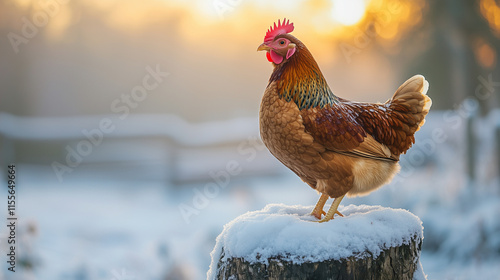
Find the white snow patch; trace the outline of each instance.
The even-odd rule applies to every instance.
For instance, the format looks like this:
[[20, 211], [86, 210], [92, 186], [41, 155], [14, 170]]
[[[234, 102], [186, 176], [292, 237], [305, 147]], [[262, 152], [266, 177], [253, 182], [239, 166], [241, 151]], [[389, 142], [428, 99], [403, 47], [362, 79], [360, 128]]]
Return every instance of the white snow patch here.
[[417, 266], [417, 269], [414, 274], [413, 276], [413, 280], [427, 280], [427, 275], [425, 274], [421, 263], [419, 259]]
[[210, 269], [207, 274], [207, 279], [215, 279], [216, 275], [217, 264], [224, 248], [223, 261], [232, 258], [243, 258], [251, 263], [256, 262], [266, 263], [269, 258], [279, 256], [294, 263], [315, 262], [331, 259], [340, 259], [352, 256], [362, 256], [368, 252], [376, 257], [384, 250], [391, 247], [409, 243], [412, 237], [423, 238], [423, 229], [421, 219], [406, 210], [364, 205], [339, 207], [339, 211], [343, 213], [346, 217], [337, 217], [332, 221], [325, 223], [314, 223], [315, 218], [309, 215], [314, 206], [289, 206], [282, 204], [270, 204], [260, 211], [247, 212], [224, 226], [222, 233], [217, 237], [216, 244], [211, 254], [211, 262]]

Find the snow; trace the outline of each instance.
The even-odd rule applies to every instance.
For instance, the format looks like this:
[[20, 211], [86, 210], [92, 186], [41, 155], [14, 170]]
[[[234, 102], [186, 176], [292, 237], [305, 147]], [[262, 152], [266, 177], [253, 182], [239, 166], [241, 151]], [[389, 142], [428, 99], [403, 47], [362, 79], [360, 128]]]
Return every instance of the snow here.
[[353, 256], [362, 257], [367, 253], [377, 257], [383, 250], [405, 244], [409, 244], [412, 238], [423, 238], [423, 230], [422, 223], [419, 218], [406, 210], [364, 205], [339, 207], [339, 211], [346, 217], [337, 217], [332, 221], [325, 223], [316, 223], [311, 221], [317, 220], [309, 214], [315, 206], [289, 206], [282, 204], [269, 204], [261, 210], [246, 213], [227, 224], [222, 232], [217, 238], [216, 244], [211, 254], [212, 260], [208, 274], [208, 279], [215, 279], [216, 275], [217, 264], [221, 256], [222, 250], [224, 251], [223, 261], [232, 258], [242, 258], [252, 263], [257, 262], [267, 263], [268, 258], [280, 256], [285, 260], [295, 263], [312, 262], [320, 262], [326, 260], [347, 258]]
[[417, 265], [417, 270], [415, 272], [413, 276], [413, 280], [427, 280], [427, 276], [424, 272], [420, 259]]
[[433, 254], [423, 251], [420, 258], [422, 266], [425, 268], [429, 280], [436, 279], [471, 280], [487, 279], [496, 280], [500, 280], [500, 261], [497, 259], [478, 260], [470, 257], [466, 262], [450, 261], [446, 256], [439, 254]]
[[[293, 173], [283, 168], [284, 172], [271, 176], [256, 172], [243, 176], [266, 161], [282, 167], [265, 149], [254, 148], [255, 154], [240, 154], [235, 146], [231, 146], [232, 155], [214, 149], [212, 153], [198, 153], [194, 150], [187, 154], [180, 150], [180, 169], [174, 172], [193, 176], [193, 170], [205, 176], [205, 181], [194, 181], [180, 185], [150, 175], [156, 170], [164, 175], [169, 169], [160, 163], [148, 161], [129, 167], [125, 162], [118, 166], [97, 165], [91, 168], [82, 163], [59, 182], [49, 164], [30, 167], [18, 161], [19, 179], [19, 239], [26, 248], [19, 248], [19, 254], [33, 261], [33, 270], [21, 269], [14, 274], [7, 274], [5, 258], [1, 258], [0, 279], [93, 279], [136, 279], [204, 279], [211, 263], [210, 254], [224, 225], [246, 212], [262, 209], [268, 204], [313, 205], [320, 197]], [[460, 107], [455, 111], [433, 111], [428, 115], [426, 123], [416, 135], [416, 143], [401, 160], [402, 170], [391, 183], [364, 197], [345, 198], [340, 207], [345, 212], [343, 205], [378, 205], [409, 210], [422, 220], [424, 228], [424, 239], [420, 261], [429, 279], [467, 280], [472, 279], [500, 279], [500, 169], [494, 129], [499, 126], [500, 110], [493, 111], [489, 116], [475, 120], [473, 126], [476, 131], [476, 177], [474, 181], [467, 177], [465, 155], [465, 141], [466, 107]], [[243, 170], [239, 175], [231, 176], [215, 197], [211, 198], [187, 224], [179, 211], [179, 204], [193, 205], [196, 188], [203, 193], [205, 185], [216, 182], [208, 172], [224, 170], [213, 163], [227, 163], [230, 159], [240, 162]], [[227, 123], [211, 123], [219, 135], [208, 142], [206, 138], [177, 132], [180, 142], [187, 136], [200, 145], [223, 139], [245, 139], [254, 134], [257, 121], [234, 120], [235, 125], [241, 121], [241, 129], [234, 133], [230, 129], [216, 128]], [[40, 133], [61, 133], [53, 138], [63, 137], [62, 132], [66, 129], [81, 137], [81, 128], [93, 129], [100, 119], [90, 121], [61, 129], [44, 130], [39, 128]], [[5, 127], [3, 114], [0, 118], [0, 131], [14, 137], [32, 136], [29, 131], [16, 130], [16, 125]], [[5, 227], [0, 232], [0, 253], [5, 256]], [[144, 146], [158, 153], [152, 146], [141, 142], [134, 154], [144, 154]], [[0, 183], [5, 186], [5, 168], [0, 168]], [[121, 153], [129, 155], [135, 149], [117, 147]], [[28, 224], [33, 224], [37, 230], [31, 235], [26, 229]], [[164, 124], [154, 123], [162, 130], [169, 130], [166, 118]], [[0, 207], [6, 207], [6, 194], [0, 196]], [[106, 139], [99, 148], [108, 151]], [[0, 219], [5, 220], [6, 211], [0, 211]], [[115, 132], [121, 134], [118, 124]], [[131, 114], [129, 120], [137, 120]], [[127, 278], [119, 275], [135, 275]], [[102, 154], [96, 147], [96, 154]]]
[[[0, 135], [4, 135], [14, 139], [33, 140], [46, 140], [79, 139], [86, 136], [83, 131], [93, 131], [101, 129], [102, 133], [116, 137], [150, 137], [159, 136], [168, 137], [180, 145], [187, 146], [203, 146], [244, 140], [250, 135], [258, 135], [258, 127], [254, 118], [241, 118], [192, 124], [179, 116], [164, 114], [136, 114], [126, 115], [123, 119], [117, 115], [73, 116], [61, 118], [55, 117], [22, 117], [0, 112]], [[109, 129], [102, 130], [100, 125], [103, 120], [109, 124]]]

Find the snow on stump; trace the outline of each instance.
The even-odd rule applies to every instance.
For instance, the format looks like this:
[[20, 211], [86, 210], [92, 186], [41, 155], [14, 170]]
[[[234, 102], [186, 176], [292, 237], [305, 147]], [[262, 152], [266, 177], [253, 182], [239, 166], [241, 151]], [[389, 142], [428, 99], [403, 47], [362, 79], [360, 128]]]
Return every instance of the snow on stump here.
[[339, 207], [339, 211], [346, 217], [337, 217], [333, 220], [325, 223], [314, 223], [315, 218], [309, 215], [314, 207], [290, 206], [279, 204], [272, 204], [259, 211], [249, 212], [237, 218], [224, 226], [224, 230], [217, 238], [215, 247], [211, 254], [212, 261], [206, 277], [211, 280], [234, 279], [382, 279], [425, 279], [419, 259], [423, 236], [422, 222], [419, 218], [406, 210], [386, 208], [379, 206], [353, 206]]

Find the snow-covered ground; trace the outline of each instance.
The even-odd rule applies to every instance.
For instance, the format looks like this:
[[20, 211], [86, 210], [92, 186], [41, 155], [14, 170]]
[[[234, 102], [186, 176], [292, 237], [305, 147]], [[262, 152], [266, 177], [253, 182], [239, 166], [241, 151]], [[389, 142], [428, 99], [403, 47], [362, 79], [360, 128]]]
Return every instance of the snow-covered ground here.
[[[132, 175], [116, 169], [85, 173], [83, 164], [61, 183], [54, 177], [51, 167], [18, 164], [17, 200], [19, 223], [17, 237], [19, 241], [18, 266], [24, 266], [15, 273], [7, 272], [5, 226], [1, 227], [0, 279], [104, 279], [109, 280], [140, 279], [205, 279], [210, 263], [210, 253], [214, 247], [216, 238], [226, 223], [247, 212], [261, 209], [271, 203], [311, 206], [315, 204], [319, 196], [292, 173], [270, 175], [240, 176], [238, 158], [228, 158], [225, 174], [217, 168], [209, 180], [177, 185], [161, 180], [134, 179]], [[417, 134], [417, 143], [401, 161], [402, 170], [392, 183], [365, 197], [345, 198], [341, 205], [362, 204], [407, 209], [423, 221], [424, 241], [421, 263], [429, 279], [500, 279], [500, 190], [493, 128], [498, 119], [498, 113], [477, 122], [474, 127], [478, 130], [476, 157], [476, 178], [474, 182], [467, 180], [463, 137], [465, 118], [456, 112], [429, 115], [426, 125]], [[6, 193], [0, 197], [0, 208], [5, 209]], [[6, 211], [0, 211], [0, 220], [5, 221]], [[211, 171], [210, 161], [203, 158]], [[256, 150], [259, 156], [268, 152]], [[6, 181], [3, 173], [2, 183]]]
[[[19, 220], [25, 232], [28, 224], [35, 228], [34, 234], [23, 233], [23, 250], [19, 254], [33, 261], [33, 271], [23, 269], [13, 274], [2, 268], [3, 279], [166, 279], [204, 279], [210, 263], [210, 256], [216, 237], [222, 230], [223, 225], [248, 211], [258, 210], [271, 203], [314, 205], [319, 196], [292, 175], [282, 178], [277, 177], [237, 183], [226, 188], [208, 202], [205, 207], [191, 217], [190, 223], [186, 223], [179, 208], [180, 203], [188, 204], [195, 194], [196, 186], [183, 189], [171, 189], [160, 183], [122, 182], [96, 182], [91, 180], [60, 187], [38, 181], [34, 178], [25, 178], [18, 182], [19, 194], [18, 200]], [[499, 228], [484, 232], [487, 236], [479, 237], [478, 221], [488, 220], [493, 227], [498, 225], [500, 199], [496, 196], [483, 196], [487, 204], [472, 206], [473, 214], [462, 216], [466, 209], [461, 212], [455, 207], [432, 205], [425, 207], [420, 200], [430, 198], [419, 193], [433, 191], [422, 187], [417, 178], [414, 183], [402, 186], [390, 185], [365, 198], [344, 199], [343, 205], [363, 203], [396, 207], [413, 202], [417, 207], [412, 211], [422, 218], [424, 227], [424, 250], [421, 260], [428, 279], [498, 279], [500, 257], [492, 253], [482, 256], [488, 249], [470, 255], [471, 247], [479, 241], [498, 242]], [[439, 235], [433, 239], [449, 244], [442, 249], [425, 246], [426, 242], [433, 241], [427, 235]]]

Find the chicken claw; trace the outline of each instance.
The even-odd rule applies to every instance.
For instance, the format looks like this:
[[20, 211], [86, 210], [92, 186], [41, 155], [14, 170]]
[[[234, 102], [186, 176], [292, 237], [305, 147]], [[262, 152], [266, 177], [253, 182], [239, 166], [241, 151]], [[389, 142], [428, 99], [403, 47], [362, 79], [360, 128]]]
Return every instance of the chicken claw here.
[[329, 197], [328, 195], [322, 194], [314, 209], [311, 213], [310, 215], [311, 215], [317, 218], [318, 220], [321, 219], [321, 215], [326, 215], [326, 213], [323, 209], [324, 206]]
[[323, 218], [323, 219], [315, 222], [317, 222], [321, 223], [329, 221], [333, 219], [335, 214], [337, 214], [342, 217], [344, 217], [345, 216], [338, 211], [337, 210], [339, 205], [341, 201], [345, 195], [342, 195], [342, 196], [335, 198], [329, 210]]

